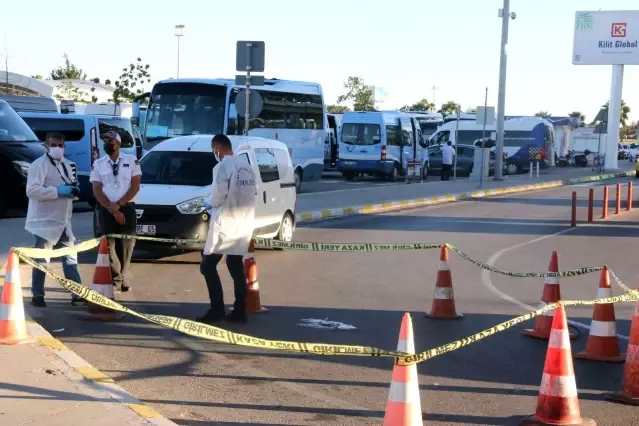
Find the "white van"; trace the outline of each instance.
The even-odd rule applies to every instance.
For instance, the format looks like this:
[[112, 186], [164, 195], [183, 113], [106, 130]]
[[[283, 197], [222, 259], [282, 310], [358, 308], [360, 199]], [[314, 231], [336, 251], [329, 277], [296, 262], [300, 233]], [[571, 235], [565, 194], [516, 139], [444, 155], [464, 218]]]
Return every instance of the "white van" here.
[[427, 178], [428, 162], [427, 151], [424, 147], [422, 132], [417, 120], [409, 115], [394, 111], [381, 111], [379, 112], [347, 112], [343, 114], [341, 136], [337, 164], [337, 169], [348, 180], [352, 180], [358, 175], [364, 174], [386, 178], [392, 181], [396, 181], [400, 175], [405, 175], [407, 160], [421, 160], [423, 177]]
[[[217, 164], [211, 149], [212, 135], [192, 135], [169, 139], [153, 147], [140, 161], [142, 172], [142, 186], [135, 200], [137, 212], [137, 235], [176, 239], [187, 239], [206, 240], [210, 218], [204, 207], [210, 196], [213, 167]], [[288, 150], [284, 143], [259, 137], [229, 136], [236, 156], [245, 157], [254, 170], [258, 192], [255, 214], [255, 236], [291, 241], [295, 226], [295, 214], [296, 194], [293, 168]], [[137, 240], [136, 249], [149, 250], [175, 249], [184, 250], [201, 250], [204, 244], [165, 244]]]

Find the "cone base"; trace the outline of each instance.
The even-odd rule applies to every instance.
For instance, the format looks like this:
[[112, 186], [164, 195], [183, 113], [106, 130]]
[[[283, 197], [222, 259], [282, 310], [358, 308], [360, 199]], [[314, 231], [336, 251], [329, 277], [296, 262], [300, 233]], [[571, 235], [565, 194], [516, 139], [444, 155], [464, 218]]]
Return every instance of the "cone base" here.
[[15, 345], [20, 344], [33, 343], [37, 341], [37, 339], [36, 338], [28, 337], [24, 337], [26, 338], [18, 339], [0, 339], [0, 344], [3, 345]]
[[458, 314], [456, 313], [451, 315], [447, 315], [433, 314], [432, 312], [428, 312], [423, 315], [427, 318], [433, 319], [437, 319], [458, 320], [463, 319], [463, 314]]
[[[522, 335], [523, 334], [527, 336], [532, 337], [543, 340], [549, 340], [550, 334], [543, 331], [538, 330], [534, 329], [526, 329], [522, 331]], [[569, 336], [570, 340], [575, 340], [577, 337], [577, 335], [573, 333], [569, 333]]]
[[596, 361], [616, 363], [621, 363], [625, 362], [626, 354], [622, 353], [618, 356], [611, 357], [601, 356], [594, 355], [586, 352], [580, 352], [574, 355], [576, 359], [579, 359]]
[[605, 395], [605, 400], [612, 402], [624, 404], [629, 405], [639, 406], [639, 398], [632, 398], [622, 393], [611, 393]]
[[521, 419], [520, 425], [525, 426], [596, 426], [595, 420], [586, 418], [582, 418], [581, 422], [575, 423], [567, 423], [563, 422], [559, 423], [555, 422], [546, 422], [539, 419], [534, 415]]
[[124, 316], [124, 314], [120, 312], [91, 313], [87, 312], [79, 315], [79, 319], [90, 321], [117, 321], [121, 320]]
[[[270, 312], [270, 309], [265, 307], [260, 307], [260, 309], [258, 310], [251, 310], [247, 308], [246, 313], [249, 314], [255, 314], [266, 313]], [[228, 310], [229, 312], [233, 312], [234, 311], [234, 307], [230, 307]]]

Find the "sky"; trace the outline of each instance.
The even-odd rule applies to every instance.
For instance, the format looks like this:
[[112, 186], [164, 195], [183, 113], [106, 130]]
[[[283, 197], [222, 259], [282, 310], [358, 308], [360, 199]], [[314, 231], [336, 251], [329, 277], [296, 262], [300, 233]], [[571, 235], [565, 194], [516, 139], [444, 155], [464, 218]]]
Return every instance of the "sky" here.
[[[0, 36], [5, 34], [9, 71], [27, 75], [46, 74], [62, 63], [64, 53], [91, 77], [116, 79], [126, 65], [140, 56], [148, 63], [154, 81], [177, 76], [177, 39], [174, 35], [174, 25], [186, 25], [181, 42], [180, 77], [231, 78], [235, 75], [235, 48], [237, 40], [263, 40], [266, 44], [266, 77], [319, 82], [323, 86], [326, 102], [332, 104], [343, 91], [343, 82], [351, 75], [361, 76], [367, 84], [383, 88], [389, 94], [381, 107], [391, 109], [414, 103], [424, 97], [438, 106], [447, 101], [459, 102], [463, 109], [483, 105], [485, 92], [488, 87], [488, 106], [497, 104], [501, 20], [496, 16], [503, 0], [465, 0], [447, 1], [399, 0], [388, 3], [347, 0], [325, 0], [321, 2], [302, 2], [298, 0], [245, 0], [241, 2], [186, 0], [179, 2], [152, 0], [98, 2], [94, 8], [85, 0], [58, 2], [35, 0], [26, 5], [21, 2], [4, 2], [2, 20]], [[558, 117], [580, 110], [589, 122], [610, 96], [611, 66], [576, 66], [571, 63], [575, 10], [639, 10], [637, 0], [511, 0], [511, 10], [517, 13], [516, 20], [510, 22], [506, 95], [506, 115], [531, 115], [539, 111], [547, 111]], [[639, 66], [625, 66], [623, 97], [631, 109], [630, 119], [639, 120]], [[4, 51], [0, 68], [4, 69]]]

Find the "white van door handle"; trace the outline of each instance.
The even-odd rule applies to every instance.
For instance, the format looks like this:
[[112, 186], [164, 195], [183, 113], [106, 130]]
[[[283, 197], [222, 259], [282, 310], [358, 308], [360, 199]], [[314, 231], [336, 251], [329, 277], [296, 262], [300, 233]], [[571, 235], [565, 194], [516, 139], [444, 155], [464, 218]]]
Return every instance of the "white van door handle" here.
[[267, 198], [266, 191], [263, 191], [263, 201], [266, 205], [267, 202]]

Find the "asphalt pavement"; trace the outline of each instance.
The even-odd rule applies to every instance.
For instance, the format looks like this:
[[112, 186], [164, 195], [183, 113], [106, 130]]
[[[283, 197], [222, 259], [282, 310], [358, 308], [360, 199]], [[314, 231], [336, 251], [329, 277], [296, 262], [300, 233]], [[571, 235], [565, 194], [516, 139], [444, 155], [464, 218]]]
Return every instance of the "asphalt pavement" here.
[[[129, 317], [115, 324], [78, 321], [79, 309], [69, 306], [70, 295], [48, 281], [49, 309], [27, 311], [49, 330], [64, 330], [53, 334], [135, 396], [181, 426], [252, 424], [257, 425], [314, 424], [367, 425], [380, 423], [387, 398], [392, 367], [392, 359], [302, 355], [224, 345], [193, 338]], [[370, 345], [394, 350], [403, 313], [412, 312], [417, 351], [459, 339], [526, 312], [526, 306], [538, 305], [544, 280], [512, 278], [488, 273], [452, 254], [451, 264], [458, 312], [466, 314], [462, 321], [439, 321], [423, 318], [423, 312], [430, 309], [438, 265], [438, 250], [367, 253], [330, 253], [259, 251], [257, 256], [262, 304], [271, 309], [269, 313], [251, 316], [249, 324], [228, 326], [231, 330], [270, 339]], [[490, 198], [393, 213], [351, 217], [303, 225], [296, 231], [295, 240], [325, 242], [450, 242], [474, 257], [507, 270], [545, 272], [552, 250], [558, 250], [560, 269], [607, 264], [632, 288], [638, 279], [633, 257], [637, 249], [639, 210], [590, 225], [569, 229], [571, 191], [579, 192], [579, 218], [584, 220], [588, 184], [532, 193]], [[526, 323], [459, 350], [419, 364], [422, 409], [426, 423], [434, 425], [515, 425], [522, 416], [534, 413], [547, 344], [520, 334]], [[117, 296], [128, 306], [142, 312], [192, 318], [206, 310], [207, 293], [198, 266], [200, 254], [194, 253], [165, 257], [142, 255], [133, 266], [133, 291]], [[623, 365], [576, 361], [575, 368], [583, 416], [595, 418], [599, 425], [639, 425], [639, 416], [635, 409], [603, 402], [603, 392], [619, 390]], [[565, 299], [594, 299], [599, 277], [592, 275], [562, 280], [562, 294]], [[583, 334], [573, 345], [573, 352], [585, 346], [592, 308], [568, 308], [568, 316]], [[353, 331], [302, 327], [307, 319], [328, 319], [356, 327]], [[616, 305], [618, 334], [628, 336], [633, 305]], [[91, 282], [95, 253], [80, 254], [83, 283]], [[229, 303], [233, 288], [224, 267], [220, 267]], [[23, 268], [23, 282], [29, 283], [29, 269]]]

